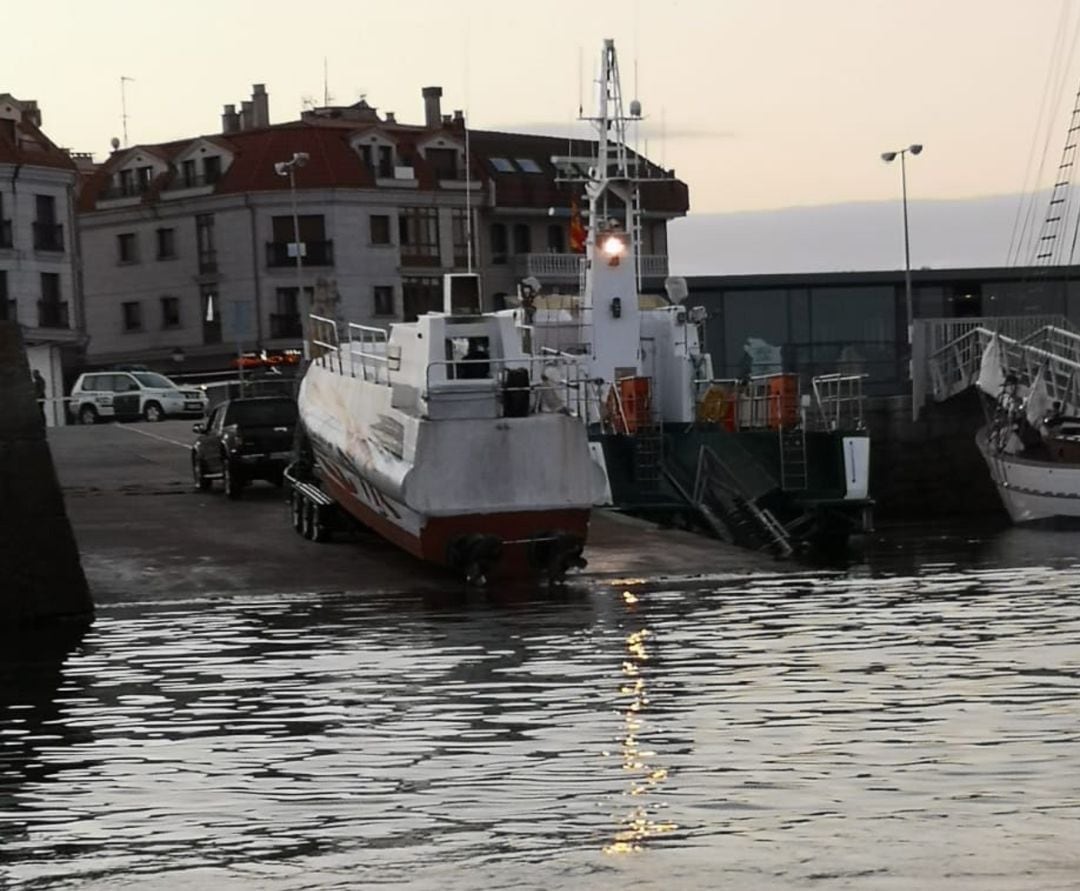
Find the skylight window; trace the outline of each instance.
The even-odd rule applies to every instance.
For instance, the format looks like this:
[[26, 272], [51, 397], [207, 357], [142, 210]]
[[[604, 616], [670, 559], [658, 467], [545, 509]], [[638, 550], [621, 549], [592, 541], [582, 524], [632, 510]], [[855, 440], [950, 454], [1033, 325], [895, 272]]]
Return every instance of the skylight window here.
[[542, 169], [534, 159], [530, 158], [515, 158], [514, 160], [523, 172], [528, 173], [542, 173]]
[[514, 165], [508, 159], [500, 157], [490, 157], [490, 162], [497, 172], [515, 172]]

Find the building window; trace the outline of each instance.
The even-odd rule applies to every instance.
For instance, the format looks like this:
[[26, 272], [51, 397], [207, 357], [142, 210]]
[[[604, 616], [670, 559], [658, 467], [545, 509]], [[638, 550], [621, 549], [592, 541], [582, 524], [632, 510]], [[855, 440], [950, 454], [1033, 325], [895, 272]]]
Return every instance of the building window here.
[[217, 273], [217, 266], [214, 229], [214, 218], [212, 214], [202, 214], [196, 216], [196, 236], [198, 255], [198, 265], [200, 274]]
[[200, 290], [200, 301], [203, 332], [203, 343], [207, 345], [221, 343], [222, 338], [221, 313], [220, 301], [214, 287], [210, 285], [201, 285]]
[[452, 236], [454, 255], [454, 267], [469, 267], [470, 256], [475, 263], [475, 250], [470, 254], [469, 245], [471, 233], [469, 226], [469, 211], [465, 209], [454, 209], [452, 213]]
[[373, 288], [374, 300], [373, 314], [377, 316], [393, 316], [395, 312], [394, 307], [394, 290], [392, 286], [384, 286], [378, 285]]
[[527, 254], [531, 252], [531, 232], [530, 227], [526, 224], [515, 224], [513, 231], [514, 254]]
[[172, 228], [160, 228], [156, 230], [157, 246], [157, 260], [171, 259], [176, 257], [175, 244], [175, 230]]
[[139, 262], [138, 251], [138, 246], [135, 233], [121, 233], [117, 235], [118, 257], [118, 262], [122, 264], [130, 264]]
[[440, 266], [440, 254], [438, 224], [438, 211], [434, 208], [406, 208], [401, 211], [399, 217], [399, 241], [401, 248], [401, 261], [403, 266]]
[[17, 314], [15, 301], [10, 299], [8, 291], [7, 274], [6, 270], [0, 270], [0, 321], [15, 321]]
[[196, 164], [194, 159], [183, 161], [181, 167], [182, 172], [183, 184], [188, 187], [195, 186], [197, 182]]
[[387, 215], [376, 215], [374, 214], [370, 216], [370, 240], [372, 245], [387, 245], [391, 244], [390, 224], [390, 217]]
[[123, 332], [136, 332], [142, 330], [141, 304], [136, 301], [121, 303]]
[[161, 297], [162, 323], [162, 329], [168, 329], [180, 327], [180, 305], [179, 298], [175, 297]]
[[11, 221], [6, 219], [4, 215], [4, 198], [3, 193], [0, 193], [0, 248], [10, 248], [12, 245], [12, 226]]
[[551, 224], [547, 228], [548, 253], [565, 253], [565, 231], [563, 226], [559, 224]]
[[41, 289], [41, 299], [38, 305], [38, 323], [40, 327], [53, 328], [65, 328], [69, 327], [67, 303], [61, 300], [61, 290], [60, 275], [56, 273], [40, 273]]
[[49, 195], [35, 195], [36, 209], [36, 218], [33, 224], [34, 242], [34, 248], [37, 250], [62, 252], [64, 248], [62, 226], [56, 222], [56, 201], [54, 197]]
[[[270, 315], [270, 338], [284, 338], [297, 339], [302, 337], [301, 309], [298, 304], [298, 289], [294, 287], [284, 287], [276, 289], [276, 311]], [[314, 289], [310, 287], [304, 287], [305, 305], [303, 312], [310, 312], [314, 297]]]
[[208, 184], [216, 183], [220, 179], [221, 173], [221, 158], [218, 156], [208, 156], [203, 159], [204, 180]]
[[137, 169], [138, 190], [140, 193], [148, 190], [153, 179], [153, 171], [151, 166], [142, 166]]
[[514, 158], [517, 164], [524, 173], [542, 173], [542, 169], [538, 163], [532, 158]]
[[458, 170], [458, 153], [456, 149], [440, 148], [428, 148], [425, 153], [426, 159], [433, 169], [437, 179], [442, 180], [455, 180], [460, 178]]
[[436, 277], [402, 277], [402, 291], [403, 317], [405, 321], [415, 321], [420, 314], [433, 311], [437, 312], [442, 309], [442, 299], [441, 280]]
[[500, 157], [493, 157], [489, 159], [492, 166], [497, 172], [504, 173], [512, 173], [516, 172], [513, 163], [508, 159]]
[[389, 146], [378, 146], [378, 160], [376, 173], [379, 178], [394, 178], [393, 149]]
[[494, 223], [491, 228], [491, 238], [492, 260], [492, 264], [505, 264], [507, 261], [508, 249], [508, 243], [507, 228], [505, 224], [499, 223]]
[[324, 266], [333, 265], [333, 242], [325, 238], [325, 224], [323, 215], [300, 215], [295, 222], [292, 214], [272, 217], [273, 241], [267, 243], [267, 265], [271, 267], [292, 266], [296, 265], [296, 254], [293, 246], [295, 239], [295, 228], [298, 224], [301, 256], [301, 264], [305, 266]]

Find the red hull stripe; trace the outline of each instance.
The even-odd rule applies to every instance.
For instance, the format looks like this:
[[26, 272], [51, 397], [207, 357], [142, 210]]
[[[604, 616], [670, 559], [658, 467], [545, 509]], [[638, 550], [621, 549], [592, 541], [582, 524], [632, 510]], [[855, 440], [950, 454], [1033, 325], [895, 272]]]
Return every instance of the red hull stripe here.
[[527, 540], [556, 532], [580, 537], [583, 542], [587, 537], [590, 509], [573, 509], [538, 511], [524, 511], [428, 518], [418, 537], [374, 510], [335, 478], [328, 475], [324, 481], [334, 499], [361, 522], [383, 537], [420, 559], [445, 566], [450, 542], [459, 536], [472, 534], [491, 535], [511, 544], [505, 545], [499, 565], [500, 575], [530, 572]]

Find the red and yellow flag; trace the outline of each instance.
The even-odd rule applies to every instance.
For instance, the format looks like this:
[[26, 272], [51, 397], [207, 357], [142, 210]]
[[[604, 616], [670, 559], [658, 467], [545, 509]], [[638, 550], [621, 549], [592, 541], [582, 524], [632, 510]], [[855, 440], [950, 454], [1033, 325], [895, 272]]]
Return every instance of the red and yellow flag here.
[[571, 212], [569, 228], [569, 239], [571, 251], [575, 253], [584, 253], [586, 249], [587, 233], [582, 221], [576, 197], [571, 199]]

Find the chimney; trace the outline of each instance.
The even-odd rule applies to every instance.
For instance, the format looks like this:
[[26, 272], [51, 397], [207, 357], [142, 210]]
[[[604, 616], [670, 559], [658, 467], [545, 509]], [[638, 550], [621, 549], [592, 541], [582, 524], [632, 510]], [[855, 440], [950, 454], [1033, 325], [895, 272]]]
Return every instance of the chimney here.
[[441, 127], [441, 114], [440, 101], [442, 94], [442, 88], [438, 86], [430, 86], [422, 89], [422, 95], [424, 100], [425, 112], [425, 124], [427, 128], [435, 129]]
[[453, 113], [453, 120], [452, 122], [455, 127], [463, 128], [465, 123], [463, 110], [457, 108]]
[[250, 101], [244, 101], [241, 103], [240, 122], [240, 130], [248, 130], [252, 128], [253, 116], [253, 103]]
[[240, 129], [240, 120], [234, 104], [229, 104], [224, 106], [222, 117], [222, 132], [226, 134], [235, 132]]
[[269, 126], [269, 98], [264, 84], [254, 84], [252, 95], [252, 116], [251, 127], [256, 128], [264, 128]]
[[22, 103], [22, 118], [24, 122], [31, 124], [39, 128], [41, 127], [42, 119], [41, 113], [38, 104], [35, 100], [24, 100]]
[[385, 123], [392, 124], [397, 124], [395, 112], [391, 111], [385, 112]]

